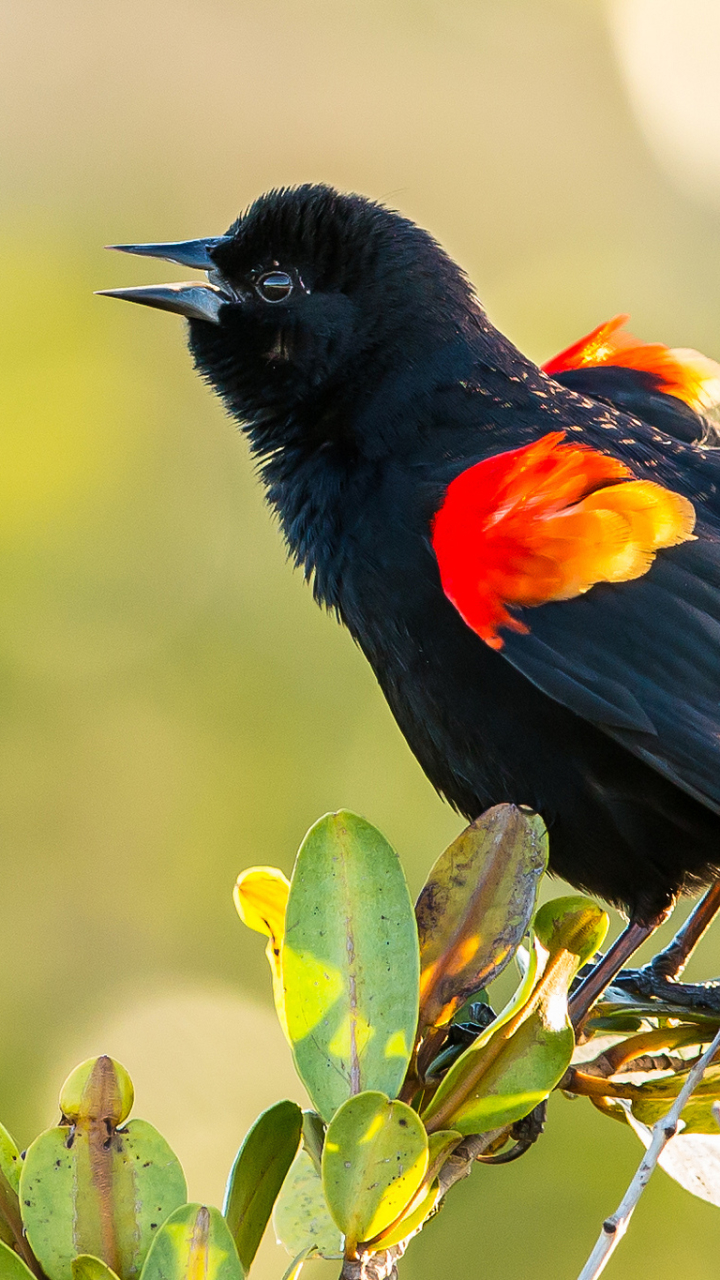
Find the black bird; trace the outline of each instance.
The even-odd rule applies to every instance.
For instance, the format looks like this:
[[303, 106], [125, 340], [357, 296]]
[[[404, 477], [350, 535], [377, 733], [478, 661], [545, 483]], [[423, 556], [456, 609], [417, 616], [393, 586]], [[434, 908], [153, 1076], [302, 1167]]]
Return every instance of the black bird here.
[[720, 863], [720, 456], [711, 417], [720, 400], [720, 366], [693, 352], [640, 343], [622, 330], [618, 316], [540, 370], [491, 325], [465, 275], [428, 233], [382, 205], [320, 185], [272, 191], [258, 199], [221, 237], [188, 242], [114, 247], [207, 270], [205, 281], [108, 292], [188, 317], [192, 358], [246, 434], [292, 556], [312, 583], [317, 602], [336, 612], [366, 655], [407, 741], [434, 786], [469, 820], [501, 800], [526, 804], [544, 816], [550, 828], [551, 868], [572, 883], [624, 908], [631, 918], [628, 943], [635, 947], [680, 893], [710, 883]]

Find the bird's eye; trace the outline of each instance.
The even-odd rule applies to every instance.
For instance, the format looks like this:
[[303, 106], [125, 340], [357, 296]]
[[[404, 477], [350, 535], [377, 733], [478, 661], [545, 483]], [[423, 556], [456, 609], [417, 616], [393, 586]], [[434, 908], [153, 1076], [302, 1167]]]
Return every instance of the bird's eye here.
[[262, 275], [255, 283], [256, 292], [265, 302], [276, 303], [285, 301], [293, 291], [293, 280], [285, 271], [273, 270]]

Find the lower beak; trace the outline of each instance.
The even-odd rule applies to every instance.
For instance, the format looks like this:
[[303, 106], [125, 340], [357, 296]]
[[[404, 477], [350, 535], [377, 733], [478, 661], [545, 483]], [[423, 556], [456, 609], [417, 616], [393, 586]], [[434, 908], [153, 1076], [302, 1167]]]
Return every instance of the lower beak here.
[[222, 307], [234, 299], [213, 284], [199, 281], [182, 282], [155, 286], [144, 286], [110, 290], [97, 291], [99, 295], [113, 297], [180, 314], [188, 318], [200, 319], [216, 324], [220, 323], [219, 314]]
[[[180, 314], [187, 317], [219, 324], [219, 313], [222, 306], [234, 299], [211, 282], [189, 281], [163, 285], [99, 291], [102, 296], [109, 296]], [[225, 236], [178, 242], [114, 245], [108, 248], [136, 255], [158, 258], [201, 270], [212, 271], [217, 268], [211, 253], [229, 238]]]

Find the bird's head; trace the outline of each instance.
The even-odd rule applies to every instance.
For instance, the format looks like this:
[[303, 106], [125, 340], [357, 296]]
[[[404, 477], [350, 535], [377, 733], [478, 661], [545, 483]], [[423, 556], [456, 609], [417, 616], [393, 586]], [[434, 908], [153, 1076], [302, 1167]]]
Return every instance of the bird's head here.
[[360, 196], [341, 194], [326, 186], [307, 185], [263, 194], [221, 237], [175, 243], [113, 246], [128, 252], [165, 259], [207, 271], [207, 280], [109, 291], [110, 295], [179, 313], [190, 320], [190, 345], [199, 370], [224, 399], [232, 413], [251, 427], [299, 404], [342, 398], [352, 383], [354, 397], [360, 388], [371, 390], [387, 371], [399, 372], [409, 364], [421, 367], [432, 347], [455, 339], [478, 309], [465, 276], [428, 233], [395, 212]]

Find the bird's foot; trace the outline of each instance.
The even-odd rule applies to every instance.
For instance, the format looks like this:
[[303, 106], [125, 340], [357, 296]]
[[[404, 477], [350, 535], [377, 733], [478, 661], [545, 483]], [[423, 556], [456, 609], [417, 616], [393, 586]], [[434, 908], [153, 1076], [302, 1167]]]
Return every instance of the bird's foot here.
[[479, 1162], [493, 1164], [504, 1164], [512, 1162], [520, 1157], [536, 1143], [544, 1131], [547, 1114], [547, 1099], [539, 1104], [525, 1117], [512, 1125], [507, 1132], [507, 1137], [514, 1140], [514, 1145], [508, 1149], [492, 1155], [480, 1155], [476, 1157]]
[[625, 998], [629, 997], [651, 1005], [655, 1002], [676, 1008], [680, 1014], [691, 1012], [703, 1015], [720, 1015], [720, 978], [701, 984], [687, 984], [676, 981], [666, 976], [661, 965], [653, 961], [639, 969], [623, 969], [613, 978], [609, 992], [618, 987]]

